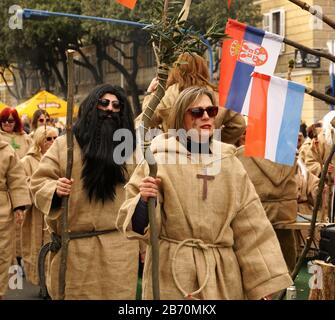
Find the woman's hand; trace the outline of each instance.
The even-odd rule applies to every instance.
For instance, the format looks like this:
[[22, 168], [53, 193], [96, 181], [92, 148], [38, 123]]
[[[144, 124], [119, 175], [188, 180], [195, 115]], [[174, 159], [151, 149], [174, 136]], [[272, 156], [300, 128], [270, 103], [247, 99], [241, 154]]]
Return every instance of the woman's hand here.
[[64, 177], [63, 178], [59, 178], [57, 181], [56, 193], [58, 197], [62, 197], [70, 195], [71, 190], [71, 186], [74, 180], [72, 179], [70, 180]]
[[151, 197], [156, 198], [158, 194], [158, 191], [161, 180], [160, 178], [154, 178], [149, 176], [144, 178], [143, 178], [141, 183], [139, 185], [140, 192], [142, 200], [146, 202], [147, 202], [149, 197]]
[[153, 78], [147, 90], [148, 93], [150, 93], [154, 92], [157, 88], [158, 84], [158, 80], [156, 76], [155, 78]]
[[15, 217], [15, 222], [18, 224], [22, 224], [25, 216], [25, 212], [22, 210], [20, 209], [18, 209], [14, 211]]

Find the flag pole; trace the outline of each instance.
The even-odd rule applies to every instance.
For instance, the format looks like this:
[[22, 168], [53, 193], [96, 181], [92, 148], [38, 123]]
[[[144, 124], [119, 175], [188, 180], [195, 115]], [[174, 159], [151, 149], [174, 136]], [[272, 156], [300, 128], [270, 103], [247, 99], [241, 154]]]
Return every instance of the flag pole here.
[[315, 7], [311, 6], [305, 2], [298, 0], [289, 0], [289, 1], [298, 6], [304, 10], [307, 11], [313, 15], [320, 19], [328, 25], [334, 29], [335, 29], [335, 21], [331, 19], [327, 16], [317, 10]]
[[329, 53], [312, 49], [306, 46], [300, 44], [289, 39], [285, 38], [283, 38], [283, 42], [287, 44], [303, 51], [311, 54], [316, 56], [323, 57], [333, 62], [335, 62], [335, 56]]
[[310, 95], [325, 102], [329, 104], [335, 104], [335, 98], [331, 96], [321, 93], [318, 91], [311, 89], [313, 88], [305, 87], [305, 93]]

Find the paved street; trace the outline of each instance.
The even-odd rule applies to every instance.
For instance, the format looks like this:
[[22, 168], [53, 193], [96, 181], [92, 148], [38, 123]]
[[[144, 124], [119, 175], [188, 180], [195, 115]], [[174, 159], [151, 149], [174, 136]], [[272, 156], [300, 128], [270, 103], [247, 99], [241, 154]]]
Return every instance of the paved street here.
[[7, 293], [4, 298], [6, 300], [41, 300], [41, 298], [39, 298], [39, 287], [31, 284], [27, 282], [23, 278], [22, 285], [22, 289], [20, 288], [14, 289], [8, 289]]

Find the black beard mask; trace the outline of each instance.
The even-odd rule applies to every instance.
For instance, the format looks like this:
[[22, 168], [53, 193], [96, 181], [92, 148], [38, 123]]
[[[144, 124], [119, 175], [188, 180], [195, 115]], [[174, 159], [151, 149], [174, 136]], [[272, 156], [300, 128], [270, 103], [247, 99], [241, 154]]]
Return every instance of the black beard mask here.
[[98, 110], [98, 114], [97, 125], [90, 128], [90, 136], [86, 144], [82, 145], [83, 155], [83, 164], [82, 179], [85, 190], [87, 190], [90, 201], [93, 199], [93, 195], [97, 199], [104, 201], [108, 199], [114, 200], [116, 193], [116, 187], [118, 184], [126, 182], [126, 170], [125, 165], [116, 164], [113, 158], [114, 148], [122, 142], [118, 141], [113, 141], [113, 136], [116, 130], [121, 128], [121, 116], [119, 112], [106, 111]]

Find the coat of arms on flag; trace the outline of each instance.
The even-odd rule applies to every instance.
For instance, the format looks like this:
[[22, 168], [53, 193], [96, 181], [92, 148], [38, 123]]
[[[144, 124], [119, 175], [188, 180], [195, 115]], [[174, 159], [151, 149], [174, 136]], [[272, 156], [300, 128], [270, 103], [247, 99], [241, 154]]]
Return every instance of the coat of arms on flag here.
[[220, 78], [219, 87], [220, 105], [243, 114], [248, 114], [250, 94], [251, 72], [256, 72], [268, 74], [272, 75], [275, 69], [283, 40], [281, 36], [274, 34], [246, 25], [235, 20], [229, 19], [226, 26], [226, 34], [230, 37], [223, 42], [220, 70]]

